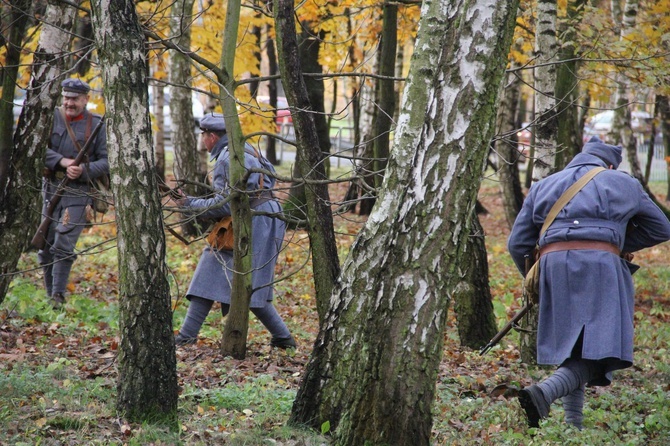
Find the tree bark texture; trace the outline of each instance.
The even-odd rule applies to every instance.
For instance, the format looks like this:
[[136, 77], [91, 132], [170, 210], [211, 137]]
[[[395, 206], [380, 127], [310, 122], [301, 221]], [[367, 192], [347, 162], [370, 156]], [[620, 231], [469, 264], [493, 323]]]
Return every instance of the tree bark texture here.
[[498, 159], [498, 171], [499, 183], [503, 201], [503, 207], [510, 230], [521, 208], [524, 198], [520, 180], [519, 161], [521, 155], [518, 145], [517, 129], [519, 128], [518, 107], [520, 100], [520, 81], [514, 73], [509, 73], [507, 77], [507, 82], [501, 96], [500, 105], [497, 112], [497, 133], [505, 136], [495, 141], [494, 146]]
[[222, 87], [220, 91], [220, 99], [224, 114], [229, 141], [230, 167], [229, 178], [232, 194], [230, 205], [233, 219], [234, 248], [233, 253], [233, 265], [234, 271], [231, 289], [231, 305], [224, 327], [221, 348], [222, 355], [244, 360], [246, 353], [246, 344], [248, 331], [249, 309], [252, 291], [252, 238], [251, 221], [252, 215], [246, 188], [245, 144], [239, 119], [234, 94], [236, 87], [234, 76], [234, 64], [240, 16], [241, 0], [232, 0], [227, 3], [221, 58], [221, 70], [217, 75]]
[[518, 2], [483, 0], [473, 2], [428, 0], [423, 3], [419, 31], [392, 150], [382, 190], [371, 215], [352, 247], [344, 266], [341, 281], [332, 296], [326, 320], [322, 325], [292, 410], [291, 422], [319, 427], [327, 420], [334, 431], [337, 445], [394, 444], [428, 445], [430, 440], [432, 421], [431, 411], [442, 351], [449, 296], [463, 279], [462, 262], [471, 230], [471, 220], [494, 126], [495, 110], [506, 60], [497, 56], [508, 53]]
[[558, 125], [555, 95], [556, 73], [556, 65], [558, 49], [556, 34], [557, 6], [557, 0], [538, 0], [536, 26], [534, 83], [535, 87], [535, 114], [536, 118], [535, 131], [535, 160], [533, 170], [533, 181], [538, 181], [553, 172], [555, 168], [556, 146], [556, 137]]
[[[557, 8], [557, 0], [538, 0], [535, 51], [536, 60], [534, 72], [535, 98], [535, 111], [536, 123], [534, 127], [535, 140], [534, 163], [532, 171], [532, 180], [536, 182], [544, 178], [556, 170], [556, 142], [558, 127], [557, 105], [555, 97], [556, 81], [556, 65], [558, 50], [558, 46], [556, 34]], [[537, 307], [533, 306], [528, 313], [523, 325], [527, 330], [520, 332], [520, 347], [521, 357], [524, 362], [531, 364], [536, 362], [537, 339], [535, 330], [538, 322], [538, 312]]]
[[463, 278], [456, 286], [453, 292], [454, 306], [457, 322], [458, 331], [461, 345], [474, 349], [479, 349], [495, 336], [497, 328], [489, 283], [489, 274], [487, 252], [485, 244], [485, 233], [475, 211], [472, 218], [472, 227], [463, 256], [460, 274]]
[[92, 3], [94, 29], [104, 83], [104, 95], [106, 106], [107, 143], [111, 175], [111, 186], [115, 201], [118, 240], [120, 341], [118, 358], [117, 409], [132, 421], [161, 419], [171, 424], [176, 422], [178, 389], [168, 270], [165, 261], [166, 250], [160, 198], [155, 171], [150, 118], [147, 112], [148, 75], [145, 52], [145, 39], [136, 15], [134, 2], [130, 0], [103, 0]]
[[556, 170], [561, 170], [568, 164], [575, 155], [581, 151], [582, 143], [582, 134], [580, 130], [579, 111], [579, 81], [577, 74], [579, 65], [576, 45], [577, 37], [577, 27], [581, 24], [587, 0], [569, 0], [567, 6], [567, 16], [563, 21], [561, 27], [561, 47], [559, 55], [561, 62], [557, 67], [556, 82], [557, 112], [557, 150], [555, 166]]
[[[275, 15], [277, 36], [279, 67], [288, 102], [293, 110], [300, 110], [293, 117], [297, 143], [297, 165], [302, 178], [306, 180], [326, 180], [327, 176], [324, 163], [328, 162], [316, 123], [317, 118], [325, 120], [325, 116], [312, 108], [311, 99], [302, 72], [297, 37], [295, 32], [294, 5], [293, 0], [278, 0], [275, 5]], [[305, 184], [308, 230], [316, 295], [317, 309], [320, 323], [324, 320], [334, 286], [340, 273], [340, 265], [334, 233], [333, 221], [327, 184], [314, 182]]]
[[378, 107], [376, 118], [374, 139], [375, 177], [374, 183], [376, 188], [381, 187], [387, 160], [389, 156], [390, 134], [393, 122], [393, 117], [395, 109], [395, 84], [392, 79], [395, 74], [397, 43], [397, 35], [398, 5], [393, 2], [384, 2], [380, 49], [380, 75], [386, 77], [378, 80], [377, 85], [377, 93]]
[[[266, 31], [267, 40], [266, 47], [266, 54], [268, 65], [269, 76], [275, 76], [278, 72], [278, 68], [274, 38], [270, 37], [271, 26], [267, 24]], [[266, 158], [274, 165], [279, 165], [280, 161], [277, 156], [276, 145], [276, 139], [270, 137], [267, 139], [266, 152]], [[268, 83], [268, 87], [270, 104], [276, 107], [277, 99], [277, 80], [273, 78]]]
[[[60, 81], [66, 54], [70, 43], [70, 33], [73, 26], [75, 10], [72, 6], [57, 2], [47, 6], [44, 18], [44, 23], [37, 48], [33, 57], [32, 78], [14, 136], [7, 139], [10, 144], [2, 146], [2, 160], [0, 164], [5, 168], [0, 176], [0, 238], [3, 248], [3, 254], [0, 258], [0, 303], [4, 300], [20, 257], [28, 241], [39, 225], [41, 204], [40, 195], [42, 174], [47, 145], [50, 137], [54, 111], [60, 94]], [[16, 74], [5, 73], [6, 78], [16, 79]], [[14, 82], [7, 87], [14, 93]], [[12, 66], [18, 71], [18, 63]], [[11, 68], [8, 63], [4, 70]], [[11, 109], [8, 115], [13, 116]]]
[[27, 0], [13, 0], [4, 5], [0, 6], [0, 14], [2, 35], [4, 60], [0, 72], [0, 115], [3, 119], [0, 119], [0, 186], [7, 184], [10, 161], [12, 155], [13, 143], [12, 137], [14, 124], [13, 111], [13, 104], [16, 87], [22, 49], [22, 45], [30, 15], [31, 2]]
[[[205, 184], [205, 177], [200, 173], [194, 117], [192, 110], [193, 103], [191, 85], [191, 66], [189, 57], [177, 50], [170, 50], [170, 81], [172, 85], [170, 106], [171, 128], [171, 140], [174, 153], [174, 162], [173, 171], [177, 181], [194, 181]], [[176, 0], [172, 7], [171, 33], [176, 39], [175, 43], [181, 48], [187, 49], [191, 47], [191, 28], [194, 0]], [[200, 196], [206, 193], [205, 189], [192, 184], [183, 184], [182, 188], [188, 196]], [[193, 236], [198, 234], [196, 222], [191, 220], [181, 225], [183, 235]]]

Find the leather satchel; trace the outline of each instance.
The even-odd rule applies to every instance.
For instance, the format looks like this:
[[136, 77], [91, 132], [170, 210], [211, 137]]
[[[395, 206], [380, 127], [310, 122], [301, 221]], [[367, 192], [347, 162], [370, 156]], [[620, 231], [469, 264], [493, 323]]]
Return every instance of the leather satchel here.
[[[538, 241], [553, 222], [557, 215], [580, 190], [598, 174], [606, 170], [604, 167], [597, 167], [590, 170], [565, 191], [552, 207], [544, 222], [538, 237]], [[524, 281], [524, 292], [527, 298], [535, 303], [539, 303], [540, 274], [539, 246], [537, 244], [533, 254], [533, 264], [527, 269]]]
[[207, 243], [213, 248], [217, 250], [227, 250], [232, 251], [234, 244], [232, 216], [226, 216], [216, 223], [206, 238]]

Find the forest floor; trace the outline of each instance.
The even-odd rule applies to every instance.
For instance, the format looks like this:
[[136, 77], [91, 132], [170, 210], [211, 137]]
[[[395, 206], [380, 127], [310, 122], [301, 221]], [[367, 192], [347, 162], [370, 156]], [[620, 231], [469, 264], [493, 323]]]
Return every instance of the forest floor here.
[[[218, 349], [224, 320], [218, 311], [212, 311], [201, 331], [198, 344], [177, 348], [179, 385], [179, 430], [149, 423], [135, 424], [124, 421], [115, 411], [118, 333], [118, 276], [114, 243], [103, 243], [115, 234], [109, 213], [101, 224], [93, 226], [81, 239], [81, 254], [71, 275], [70, 294], [64, 311], [54, 312], [46, 302], [34, 253], [26, 253], [21, 261], [22, 274], [17, 275], [4, 302], [0, 306], [0, 445], [71, 445], [75, 444], [198, 445], [212, 444], [251, 445], [328, 445], [328, 436], [287, 426], [290, 409], [318, 330], [311, 270], [307, 261], [308, 240], [305, 231], [288, 231], [288, 243], [277, 266], [277, 277], [288, 277], [275, 287], [275, 305], [298, 341], [298, 349], [286, 351], [269, 348], [269, 333], [251, 316], [246, 359], [239, 360], [223, 357]], [[670, 242], [635, 256], [642, 269], [636, 276], [636, 366], [617, 374], [613, 387], [588, 389], [584, 431], [565, 428], [560, 407], [552, 407], [552, 414], [538, 430], [527, 428], [517, 401], [494, 389], [522, 387], [548, 374], [550, 370], [521, 364], [517, 347], [518, 335], [514, 332], [485, 356], [460, 346], [453, 311], [450, 315], [437, 385], [433, 419], [433, 445], [625, 444], [630, 445], [670, 445], [670, 365], [666, 364], [670, 332]], [[479, 216], [486, 233], [492, 295], [499, 327], [520, 308], [520, 278], [504, 247], [509, 231], [502, 212], [500, 195], [495, 181], [485, 180], [479, 198], [489, 213]], [[183, 297], [202, 248], [202, 241], [186, 246], [167, 234], [175, 330], [182, 324], [186, 306]], [[366, 218], [349, 213], [336, 218], [335, 225], [342, 260]], [[336, 185], [331, 191], [334, 197], [343, 197], [346, 185]]]

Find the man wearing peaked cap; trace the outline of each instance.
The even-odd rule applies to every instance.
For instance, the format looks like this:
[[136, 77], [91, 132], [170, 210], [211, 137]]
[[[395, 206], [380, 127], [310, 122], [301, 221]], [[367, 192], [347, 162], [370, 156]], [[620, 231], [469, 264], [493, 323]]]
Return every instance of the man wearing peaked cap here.
[[64, 80], [61, 84], [63, 97], [76, 97], [80, 95], [88, 95], [91, 89], [89, 85], [85, 82], [79, 79], [69, 78]]
[[[285, 224], [280, 218], [283, 209], [272, 193], [276, 178], [257, 172], [248, 174], [246, 187], [252, 209], [258, 212], [252, 219], [252, 282], [254, 291], [251, 296], [250, 309], [271, 334], [270, 346], [284, 349], [296, 347], [296, 343], [289, 330], [272, 303], [275, 265], [284, 240]], [[214, 243], [204, 248], [186, 296], [190, 302], [184, 322], [174, 340], [177, 346], [196, 343], [200, 329], [215, 302], [220, 302], [223, 316], [228, 315], [231, 299], [231, 285], [233, 278], [233, 251]], [[201, 138], [214, 163], [212, 175], [213, 189], [218, 193], [200, 197], [185, 196], [174, 201], [184, 213], [207, 219], [214, 223], [231, 215], [230, 203], [225, 202], [230, 192], [229, 180], [230, 156], [224, 116], [217, 113], [209, 113], [200, 120]], [[245, 167], [252, 169], [262, 169], [274, 173], [274, 168], [253, 146], [245, 144]]]
[[[612, 380], [612, 372], [633, 366], [634, 287], [632, 275], [639, 267], [631, 263], [633, 252], [670, 240], [670, 221], [645, 192], [637, 179], [616, 170], [622, 160], [622, 149], [594, 138], [585, 144], [581, 153], [577, 154], [563, 170], [547, 177], [532, 186], [515, 221], [508, 242], [508, 249], [519, 270], [524, 274], [526, 257], [535, 255], [535, 247], [539, 245], [540, 288], [537, 340], [537, 363], [545, 365], [557, 365], [558, 369], [546, 379], [519, 391], [519, 399], [530, 427], [539, 427], [540, 420], [549, 416], [551, 403], [562, 398], [566, 422], [581, 430], [586, 386], [608, 386]], [[540, 238], [540, 231], [552, 207], [567, 189], [588, 172], [597, 167], [606, 169], [589, 181], [563, 208]]]
[[[65, 302], [65, 293], [69, 280], [70, 271], [76, 258], [75, 247], [82, 230], [86, 226], [91, 204], [91, 180], [109, 175], [109, 169], [106, 145], [106, 132], [103, 124], [95, 139], [90, 146], [84, 159], [79, 165], [73, 164], [76, 157], [101, 119], [101, 116], [89, 112], [86, 108], [90, 86], [79, 79], [69, 78], [62, 81], [62, 107], [56, 108], [49, 145], [46, 152], [43, 188], [43, 218], [48, 218], [52, 221], [46, 239], [46, 246], [38, 252], [38, 259], [43, 269], [46, 294], [54, 308], [60, 308]], [[68, 185], [65, 189], [61, 199], [51, 215], [45, 215], [49, 203], [64, 177], [68, 177]]]
[[221, 133], [226, 132], [226, 126], [224, 118], [222, 114], [218, 113], [208, 113], [202, 118], [201, 118], [199, 126], [203, 132], [210, 132]]

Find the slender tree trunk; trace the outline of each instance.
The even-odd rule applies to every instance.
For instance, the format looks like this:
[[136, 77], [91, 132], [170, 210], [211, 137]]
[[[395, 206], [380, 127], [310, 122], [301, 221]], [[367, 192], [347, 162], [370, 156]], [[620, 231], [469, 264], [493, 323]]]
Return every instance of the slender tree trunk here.
[[161, 181], [165, 182], [165, 122], [164, 117], [165, 95], [165, 87], [161, 84], [157, 84], [152, 86], [154, 94], [153, 97], [154, 101], [152, 105], [153, 109], [154, 117], [156, 121], [155, 146], [156, 168], [156, 172]]
[[[171, 139], [174, 155], [173, 171], [177, 180], [182, 181], [187, 180], [205, 183], [206, 177], [200, 172], [194, 121], [191, 85], [191, 68], [190, 59], [182, 53], [176, 50], [170, 50], [170, 80], [172, 84], [172, 94], [170, 106], [171, 128]], [[191, 45], [191, 28], [194, 0], [176, 0], [172, 7], [171, 34], [176, 36], [176, 44], [185, 49], [189, 49]], [[182, 224], [182, 234], [192, 236], [198, 234], [200, 230], [195, 221], [190, 220]], [[205, 191], [192, 184], [186, 184], [181, 186], [187, 195], [192, 196], [204, 195]]]
[[[615, 139], [613, 143], [622, 145], [625, 151], [631, 173], [631, 175], [640, 181], [644, 189], [650, 197], [663, 211], [670, 219], [670, 209], [661, 204], [650, 189], [644, 178], [637, 154], [638, 139], [633, 132], [631, 122], [631, 113], [628, 100], [629, 84], [630, 80], [622, 73], [617, 73], [617, 80], [616, 107], [614, 115], [612, 135]], [[636, 21], [639, 5], [639, 0], [626, 0], [624, 7], [622, 25], [620, 33], [620, 41], [627, 41], [629, 36], [634, 30], [636, 25]]]
[[567, 6], [567, 15], [561, 27], [562, 43], [560, 53], [561, 62], [558, 66], [556, 82], [557, 112], [558, 117], [557, 124], [557, 144], [558, 148], [555, 165], [556, 170], [563, 169], [577, 153], [581, 151], [582, 142], [579, 127], [579, 110], [578, 106], [579, 90], [579, 81], [577, 77], [578, 65], [578, 58], [576, 45], [577, 39], [577, 27], [581, 24], [584, 10], [587, 0], [569, 0]]
[[234, 246], [233, 255], [233, 265], [234, 271], [231, 289], [231, 307], [224, 326], [221, 348], [221, 353], [225, 356], [229, 355], [237, 359], [245, 359], [249, 316], [249, 308], [252, 291], [252, 215], [246, 188], [245, 143], [238, 115], [234, 94], [237, 86], [234, 77], [234, 63], [240, 17], [241, 4], [240, 0], [232, 0], [227, 3], [219, 80], [222, 86], [220, 98], [224, 113], [229, 141], [230, 165], [230, 183], [232, 191], [241, 191], [232, 193], [230, 205], [233, 219]]
[[[54, 110], [60, 95], [60, 76], [64, 68], [65, 59], [61, 56], [67, 53], [71, 38], [69, 33], [73, 28], [75, 9], [70, 5], [62, 3], [49, 3], [44, 16], [44, 23], [37, 49], [33, 57], [31, 85], [28, 91], [15, 133], [6, 140], [2, 136], [3, 145], [7, 141], [13, 143], [2, 147], [3, 156], [0, 164], [7, 168], [0, 176], [0, 238], [3, 248], [3, 254], [0, 258], [0, 304], [4, 299], [20, 257], [28, 241], [39, 225], [41, 204], [40, 200], [41, 180], [47, 146], [51, 132]], [[6, 72], [2, 75], [9, 79], [16, 79], [16, 74]], [[13, 82], [9, 88], [13, 96], [14, 88]], [[5, 71], [11, 67], [10, 63], [6, 62]], [[14, 43], [19, 47], [22, 39]], [[12, 65], [18, 70], [18, 64]], [[13, 123], [13, 117], [7, 120]], [[8, 114], [13, 115], [10, 109]]]
[[520, 81], [514, 73], [510, 73], [507, 77], [508, 83], [503, 91], [498, 109], [498, 134], [509, 136], [498, 139], [495, 143], [495, 150], [498, 156], [498, 173], [500, 189], [502, 194], [504, 213], [510, 230], [521, 208], [524, 198], [521, 186], [519, 167], [519, 160], [521, 156], [518, 145], [517, 129], [520, 128], [518, 114], [518, 106], [520, 99]]
[[556, 65], [558, 49], [556, 34], [557, 0], [539, 0], [537, 8], [538, 12], [535, 46], [536, 67], [534, 71], [535, 97], [535, 111], [536, 123], [534, 128], [535, 138], [535, 161], [533, 171], [533, 181], [538, 181], [555, 171], [556, 145], [556, 139], [558, 124], [555, 95], [556, 77]]
[[[274, 38], [270, 38], [270, 25], [267, 25], [266, 30], [267, 37], [266, 52], [268, 63], [269, 76], [273, 76], [277, 74], [278, 70], [275, 45]], [[279, 165], [280, 161], [277, 156], [276, 147], [276, 140], [273, 138], [267, 138], [266, 157], [273, 165]], [[270, 99], [270, 104], [277, 103], [277, 79], [271, 79], [268, 83], [268, 87]]]
[[[330, 170], [330, 161], [329, 157], [331, 146], [328, 124], [325, 115], [324, 98], [325, 88], [322, 80], [311, 77], [306, 77], [304, 83], [309, 102], [310, 118], [314, 123], [320, 149], [323, 154], [321, 162], [326, 178]], [[319, 49], [325, 33], [315, 34], [308, 22], [303, 22], [300, 28], [304, 30], [298, 37], [299, 64], [297, 68], [302, 72], [313, 73], [322, 73], [322, 67], [319, 63]], [[300, 218], [305, 218], [305, 210], [307, 197], [304, 184], [295, 181], [290, 190], [290, 197], [284, 209], [286, 214]], [[297, 151], [293, 175], [297, 178], [303, 177], [303, 171], [299, 170], [302, 163], [300, 150]], [[308, 170], [313, 168], [308, 161]], [[283, 49], [279, 48], [280, 54]], [[289, 87], [284, 85], [285, 90]], [[296, 122], [294, 117], [294, 128]]]
[[30, 15], [31, 2], [27, 0], [13, 0], [1, 6], [2, 29], [4, 45], [2, 65], [0, 69], [0, 118], [0, 167], [0, 185], [4, 186], [8, 184], [10, 165], [13, 149], [13, 141], [12, 136], [14, 128], [13, 107], [14, 96], [17, 84], [16, 80], [19, 69], [22, 48]]
[[472, 228], [463, 257], [463, 278], [456, 286], [453, 292], [454, 308], [457, 320], [458, 330], [461, 345], [474, 349], [480, 348], [496, 335], [497, 329], [489, 282], [489, 274], [487, 253], [484, 234], [479, 218], [475, 212], [472, 217]]
[[[557, 5], [557, 0], [539, 0], [535, 48], [536, 55], [535, 82], [535, 111], [536, 123], [534, 127], [535, 143], [535, 160], [532, 172], [534, 182], [544, 178], [556, 170], [556, 142], [558, 126], [558, 117], [555, 97], [556, 79], [556, 66], [558, 47], [556, 35]], [[535, 328], [538, 322], [538, 314], [537, 307], [533, 306], [529, 312], [524, 325], [528, 330], [520, 334], [520, 348], [522, 361], [529, 363], [535, 363], [537, 338]]]
[[[328, 162], [317, 127], [316, 119], [325, 119], [322, 113], [314, 113], [311, 100], [313, 95], [308, 95], [307, 85], [302, 75], [302, 68], [297, 50], [298, 44], [295, 32], [294, 5], [293, 0], [277, 0], [274, 11], [276, 24], [280, 73], [289, 104], [295, 109], [309, 111], [296, 113], [293, 117], [297, 142], [297, 165], [302, 178], [319, 181], [327, 179], [324, 163]], [[332, 291], [340, 272], [340, 268], [334, 231], [328, 188], [324, 183], [307, 183], [304, 188], [306, 193], [307, 221], [316, 294], [317, 309], [320, 323], [323, 322]]]
[[147, 81], [148, 73], [144, 49], [146, 42], [136, 14], [134, 2], [130, 0], [101, 0], [92, 3], [94, 28], [104, 83], [104, 96], [107, 109], [106, 118], [112, 192], [115, 200], [118, 239], [120, 340], [118, 358], [117, 409], [131, 420], [142, 421], [159, 420], [176, 425], [178, 390], [174, 338], [167, 266], [165, 262], [165, 239], [153, 152], [150, 117], [146, 110], [148, 86]]
[[395, 87], [394, 82], [391, 78], [395, 75], [395, 69], [397, 46], [397, 15], [398, 7], [395, 2], [383, 2], [383, 15], [380, 48], [380, 75], [386, 77], [379, 80], [377, 84], [378, 99], [379, 103], [377, 112], [374, 139], [374, 170], [377, 172], [374, 177], [374, 184], [377, 189], [381, 186], [387, 161], [389, 155], [390, 135], [395, 107]]
[[[666, 202], [670, 202], [670, 101], [667, 95], [657, 96], [658, 107], [658, 111], [660, 118], [660, 126], [662, 138], [667, 169], [666, 178], [667, 187], [666, 192]], [[652, 139], [655, 139], [655, 135], [652, 135]]]
[[514, 1], [481, 0], [472, 2], [425, 0], [422, 7], [421, 22], [391, 156], [381, 193], [369, 219], [352, 247], [343, 269], [341, 282], [333, 294], [325, 323], [321, 327], [292, 411], [291, 422], [319, 428], [328, 420], [337, 445], [385, 444], [410, 445], [428, 445], [430, 440], [435, 383], [442, 354], [443, 336], [451, 292], [464, 279], [460, 267], [471, 231], [471, 219], [494, 128], [495, 109], [506, 60], [498, 55], [508, 53], [518, 4]]

